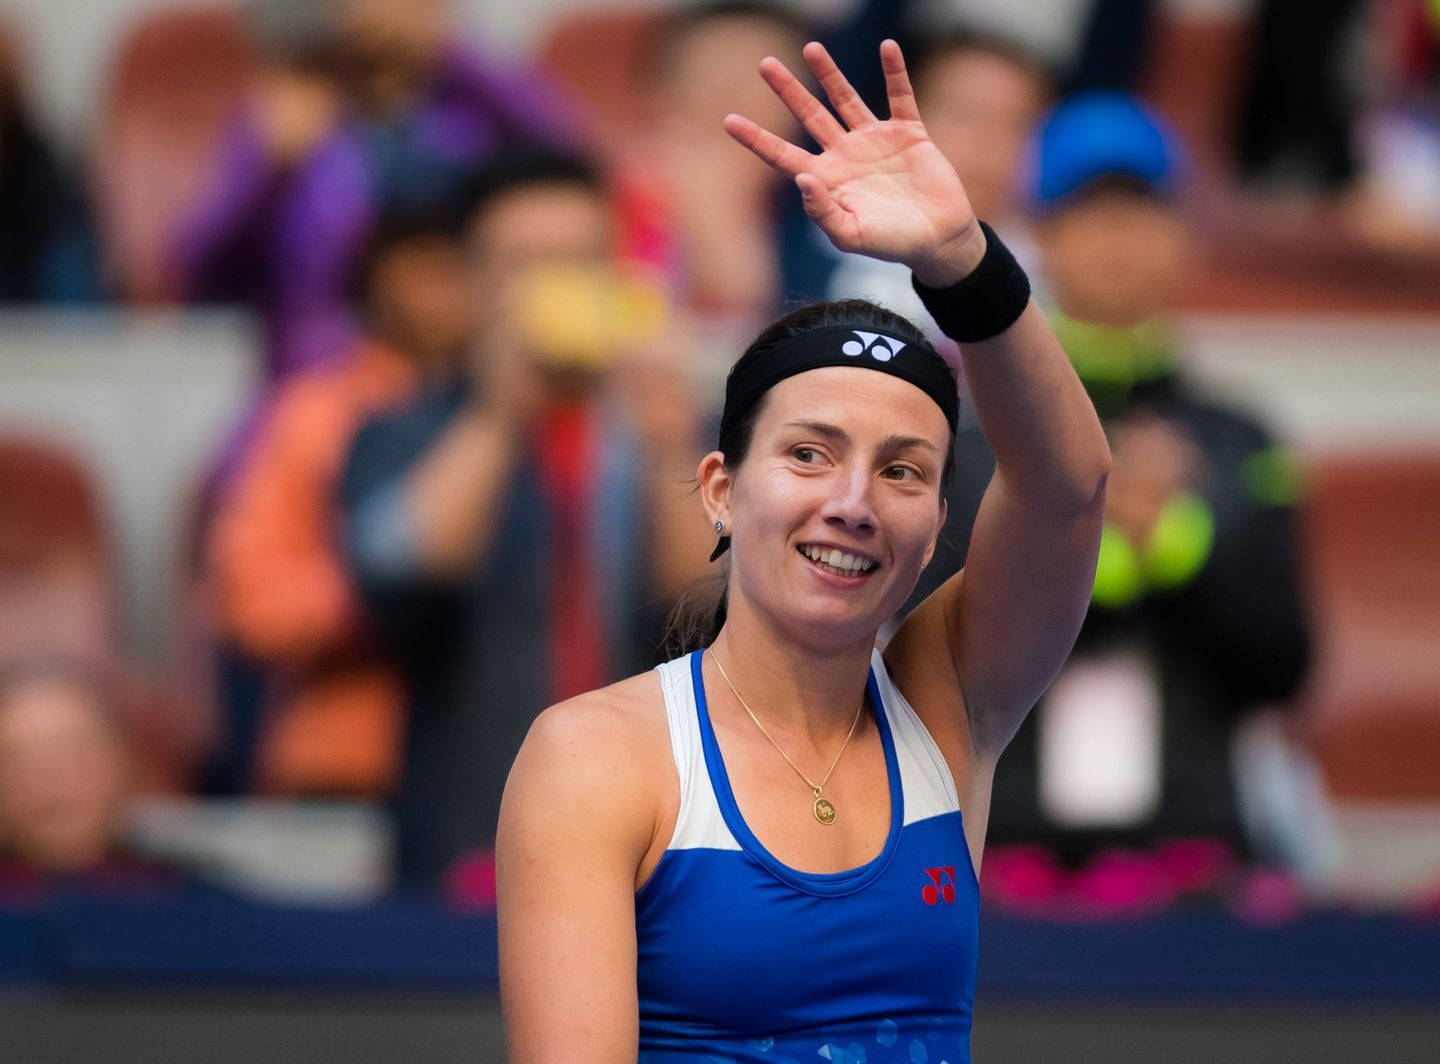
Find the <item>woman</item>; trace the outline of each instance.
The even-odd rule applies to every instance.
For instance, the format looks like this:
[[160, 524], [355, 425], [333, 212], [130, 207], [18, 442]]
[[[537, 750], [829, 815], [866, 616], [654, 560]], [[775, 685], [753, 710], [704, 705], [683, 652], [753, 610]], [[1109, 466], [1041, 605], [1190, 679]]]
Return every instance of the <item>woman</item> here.
[[1066, 656], [1085, 611], [1096, 557], [1109, 453], [1095, 414], [1013, 261], [974, 216], [955, 172], [925, 135], [897, 44], [880, 46], [892, 117], [875, 119], [818, 43], [804, 51], [840, 122], [773, 58], [760, 72], [823, 150], [814, 156], [733, 114], [724, 120], [729, 134], [798, 184], [809, 214], [839, 248], [907, 264], [937, 321], [963, 345], [966, 379], [998, 464], [973, 532], [968, 566], [912, 613], [880, 654], [876, 632], [908, 596], [937, 542], [956, 403], [953, 377], [916, 329], [866, 303], [831, 304], [784, 319], [761, 335], [730, 373], [718, 447], [697, 470], [705, 514], [732, 554], [722, 626], [707, 648], [646, 674], [550, 708], [533, 727], [509, 780], [498, 838], [501, 983], [512, 1061], [738, 1061], [966, 1061], [975, 968], [978, 869], [995, 759]]

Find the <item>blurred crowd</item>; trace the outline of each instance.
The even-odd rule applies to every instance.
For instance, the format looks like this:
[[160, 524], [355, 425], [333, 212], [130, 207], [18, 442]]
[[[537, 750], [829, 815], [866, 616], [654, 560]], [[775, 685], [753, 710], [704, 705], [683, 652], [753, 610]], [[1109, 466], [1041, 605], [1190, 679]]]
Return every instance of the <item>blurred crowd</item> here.
[[[996, 903], [1074, 912], [1131, 911], [1271, 879], [1283, 904], [1295, 847], [1242, 809], [1232, 750], [1237, 726], [1260, 710], [1283, 719], [1303, 689], [1315, 645], [1296, 524], [1306, 493], [1301, 463], [1270, 428], [1194, 384], [1177, 327], [1217, 232], [1259, 210], [1333, 228], [1339, 252], [1440, 264], [1440, 5], [1422, 0], [1259, 2], [1226, 25], [1229, 66], [1177, 69], [1171, 6], [1142, 0], [1059, 3], [1047, 19], [1018, 4], [866, 1], [817, 26], [792, 5], [746, 0], [562, 16], [533, 58], [484, 46], [445, 0], [253, 0], [187, 24], [166, 50], [162, 30], [147, 26], [147, 76], [163, 97], [229, 85], [203, 129], [146, 157], [144, 135], [123, 148], [174, 195], [136, 231], [114, 168], [58, 151], [27, 101], [25, 42], [14, 28], [0, 36], [0, 302], [238, 303], [255, 315], [261, 384], [204, 476], [191, 579], [203, 608], [205, 693], [139, 674], [92, 588], [116, 563], [82, 469], [0, 424], [0, 895], [67, 880], [181, 882], [193, 873], [128, 851], [124, 807], [138, 793], [372, 801], [394, 818], [393, 881], [484, 906], [493, 892], [490, 846], [509, 760], [542, 707], [664, 660], [666, 619], [680, 600], [717, 593], [703, 516], [689, 491], [698, 458], [711, 447], [720, 380], [746, 339], [792, 300], [867, 296], [927, 324], [903, 269], [833, 253], [803, 216], [796, 192], [724, 137], [719, 119], [734, 110], [791, 139], [799, 129], [754, 73], [765, 54], [801, 70], [800, 45], [816, 36], [878, 97], [877, 41], [894, 35], [907, 49], [922, 115], [977, 206], [1023, 262], [1109, 432], [1115, 461], [1092, 607], [1073, 657], [999, 765], [984, 886]], [[959, 433], [946, 534], [917, 598], [957, 570], [993, 461], [973, 419]]]

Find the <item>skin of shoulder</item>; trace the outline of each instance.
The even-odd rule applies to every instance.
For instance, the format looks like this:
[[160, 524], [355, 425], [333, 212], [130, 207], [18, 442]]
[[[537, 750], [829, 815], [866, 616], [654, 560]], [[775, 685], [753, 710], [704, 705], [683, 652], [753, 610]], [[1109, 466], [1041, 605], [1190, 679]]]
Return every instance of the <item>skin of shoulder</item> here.
[[664, 786], [673, 770], [663, 699], [656, 674], [644, 673], [550, 706], [535, 720], [512, 769], [502, 809], [502, 830], [506, 806], [526, 814], [536, 797], [544, 804], [560, 794], [583, 803], [590, 816], [605, 815], [613, 829], [623, 829], [642, 855], [651, 840], [661, 812]]
[[[634, 898], [636, 872], [656, 833], [667, 790], [665, 771], [674, 776], [659, 676], [648, 673], [550, 707], [535, 721], [512, 770], [502, 804], [497, 842], [497, 866], [502, 1005], [512, 1061], [633, 1061], [639, 1049]], [[565, 994], [556, 994], [556, 972], [564, 972]]]

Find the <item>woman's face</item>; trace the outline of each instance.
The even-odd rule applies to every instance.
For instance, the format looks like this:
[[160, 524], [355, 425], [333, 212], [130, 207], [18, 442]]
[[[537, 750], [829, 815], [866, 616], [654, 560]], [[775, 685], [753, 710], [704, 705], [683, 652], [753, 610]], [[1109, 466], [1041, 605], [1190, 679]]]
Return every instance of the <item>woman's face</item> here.
[[732, 603], [739, 597], [810, 646], [839, 645], [869, 638], [904, 603], [933, 552], [944, 517], [941, 480], [949, 445], [948, 425], [939, 407], [922, 390], [892, 375], [856, 367], [829, 367], [805, 372], [778, 383], [766, 396], [742, 468], [722, 473], [718, 492], [707, 492], [732, 533]]

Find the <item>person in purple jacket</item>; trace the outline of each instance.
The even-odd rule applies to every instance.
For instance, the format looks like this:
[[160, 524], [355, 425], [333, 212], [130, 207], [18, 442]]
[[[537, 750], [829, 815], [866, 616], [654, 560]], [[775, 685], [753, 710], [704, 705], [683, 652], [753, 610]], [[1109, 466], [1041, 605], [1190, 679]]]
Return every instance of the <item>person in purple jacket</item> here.
[[199, 301], [243, 302], [258, 309], [264, 326], [269, 380], [348, 353], [357, 337], [345, 294], [355, 258], [380, 213], [423, 208], [443, 202], [497, 149], [523, 143], [573, 145], [578, 132], [559, 97], [535, 74], [454, 40], [449, 0], [251, 0], [248, 19], [264, 59], [249, 98], [220, 147], [213, 181], [182, 221], [176, 249], [187, 298]]

